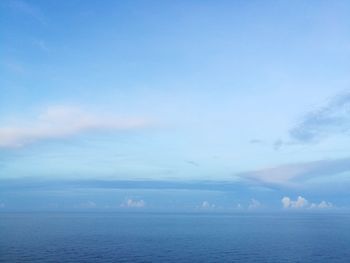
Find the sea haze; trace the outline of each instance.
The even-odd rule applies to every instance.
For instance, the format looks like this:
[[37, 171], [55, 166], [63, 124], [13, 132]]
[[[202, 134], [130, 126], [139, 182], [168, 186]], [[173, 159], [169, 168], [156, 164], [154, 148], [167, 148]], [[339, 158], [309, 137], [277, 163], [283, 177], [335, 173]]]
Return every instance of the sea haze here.
[[347, 262], [350, 257], [350, 214], [315, 214], [289, 213], [259, 214], [255, 213], [233, 214], [194, 214], [118, 213], [0, 213], [0, 262], [205, 262]]

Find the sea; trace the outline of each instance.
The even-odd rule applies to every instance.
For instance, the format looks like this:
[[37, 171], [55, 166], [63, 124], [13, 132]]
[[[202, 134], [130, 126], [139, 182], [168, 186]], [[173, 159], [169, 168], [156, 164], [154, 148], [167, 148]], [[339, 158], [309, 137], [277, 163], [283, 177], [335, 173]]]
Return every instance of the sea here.
[[350, 214], [275, 213], [209, 214], [199, 213], [180, 213], [174, 214], [164, 213], [0, 213], [0, 262], [187, 262], [346, 262], [350, 262]]

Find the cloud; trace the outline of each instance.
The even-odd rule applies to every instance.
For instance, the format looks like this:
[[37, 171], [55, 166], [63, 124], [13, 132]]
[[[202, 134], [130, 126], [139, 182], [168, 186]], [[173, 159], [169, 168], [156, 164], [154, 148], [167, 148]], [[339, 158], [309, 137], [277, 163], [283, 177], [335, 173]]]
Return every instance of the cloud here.
[[317, 142], [323, 138], [331, 135], [342, 134], [348, 134], [350, 130], [350, 92], [345, 92], [335, 97], [326, 105], [314, 111], [307, 113], [298, 125], [290, 130], [289, 134], [292, 139], [293, 140], [298, 143], [304, 143]]
[[144, 200], [138, 200], [128, 199], [124, 201], [120, 206], [126, 208], [144, 208], [146, 204]]
[[261, 207], [261, 203], [257, 200], [255, 199], [251, 199], [250, 203], [248, 207], [250, 209], [256, 209]]
[[315, 208], [324, 209], [333, 208], [333, 204], [330, 202], [322, 201], [318, 204], [312, 203], [310, 207], [311, 208]]
[[292, 200], [288, 197], [283, 197], [281, 201], [283, 205], [284, 208], [303, 208], [308, 206], [309, 204], [309, 203], [306, 199], [301, 196], [297, 196], [299, 197], [294, 201]]
[[329, 175], [338, 174], [344, 172], [350, 171], [350, 158], [344, 158], [340, 159], [331, 159], [321, 160], [309, 162], [305, 162], [282, 165], [280, 166], [253, 171], [237, 174], [242, 178], [247, 178], [259, 181], [268, 183], [283, 184], [295, 183], [297, 179], [304, 179], [312, 177], [317, 177]]
[[41, 114], [35, 119], [29, 122], [23, 122], [18, 125], [0, 126], [0, 148], [21, 147], [34, 142], [47, 139], [54, 139], [63, 138], [78, 134], [82, 132], [91, 131], [115, 131], [135, 129], [144, 127], [148, 125], [148, 121], [141, 119], [125, 119], [113, 117], [101, 116], [85, 112], [78, 108], [62, 106], [57, 107], [51, 107]]
[[215, 204], [212, 204], [207, 201], [203, 201], [200, 207], [203, 209], [212, 209], [216, 207]]
[[0, 209], [5, 207], [5, 204], [0, 202]]
[[234, 192], [238, 194], [251, 196], [251, 193], [257, 193], [257, 188], [251, 188], [246, 182], [238, 181], [221, 181], [199, 180], [186, 180], [182, 181], [178, 180], [173, 181], [171, 180], [129, 180], [107, 179], [62, 179], [52, 178], [43, 180], [42, 178], [33, 178], [14, 178], [10, 179], [0, 178], [0, 192], [19, 191], [39, 191], [45, 189], [49, 191], [51, 190], [80, 189], [117, 189], [158, 190], [164, 191], [165, 190], [177, 190], [184, 191], [182, 190], [197, 192], [197, 191], [212, 192]]
[[283, 197], [281, 200], [282, 205], [284, 209], [290, 209], [288, 208], [295, 209], [301, 209], [305, 208], [316, 209], [314, 208], [323, 209], [332, 208], [333, 206], [333, 204], [329, 202], [323, 201], [318, 204], [312, 203], [310, 205], [310, 202], [308, 200], [301, 196], [298, 196], [296, 200], [294, 201], [292, 200], [288, 197]]

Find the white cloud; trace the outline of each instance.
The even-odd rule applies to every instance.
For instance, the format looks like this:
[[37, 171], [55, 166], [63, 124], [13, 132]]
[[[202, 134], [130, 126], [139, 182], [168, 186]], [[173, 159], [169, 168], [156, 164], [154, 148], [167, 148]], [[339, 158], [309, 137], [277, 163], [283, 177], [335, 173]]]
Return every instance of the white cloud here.
[[146, 204], [144, 200], [138, 200], [130, 199], [130, 198], [126, 200], [119, 206], [127, 208], [141, 208], [145, 207]]
[[95, 114], [88, 113], [78, 108], [72, 107], [60, 106], [58, 107], [51, 107], [37, 117], [36, 119], [29, 122], [22, 122], [18, 125], [0, 126], [0, 148], [21, 147], [34, 142], [47, 139], [52, 139], [63, 138], [75, 135], [82, 132], [91, 131], [107, 131], [105, 130], [116, 131], [141, 128], [147, 126], [149, 122], [146, 119], [120, 118], [104, 116], [99, 116]]
[[308, 201], [304, 198], [302, 196], [298, 196], [298, 198], [294, 201], [292, 200], [288, 197], [283, 197], [281, 201], [283, 205], [284, 208], [303, 208], [308, 206]]
[[255, 209], [261, 207], [261, 203], [257, 200], [255, 199], [251, 199], [251, 201], [248, 207], [250, 209]]
[[318, 208], [332, 208], [333, 206], [333, 204], [329, 202], [323, 201], [318, 205]]
[[201, 205], [201, 208], [204, 209], [211, 209], [216, 207], [215, 204], [211, 204], [211, 203], [207, 201], [203, 201]]
[[5, 204], [4, 203], [0, 203], [0, 209], [5, 207]]
[[316, 208], [323, 209], [332, 208], [333, 206], [334, 205], [330, 202], [322, 201], [318, 204], [312, 203], [310, 207], [311, 208]]
[[283, 197], [281, 200], [284, 209], [293, 208], [293, 209], [310, 208], [320, 208], [318, 209], [332, 208], [333, 206], [333, 204], [329, 202], [323, 201], [322, 202], [318, 204], [312, 203], [310, 204], [308, 200], [301, 196], [297, 196], [299, 197], [294, 201], [292, 200], [288, 197]]
[[291, 199], [288, 197], [283, 197], [281, 201], [284, 208], [286, 208], [290, 207], [291, 203]]

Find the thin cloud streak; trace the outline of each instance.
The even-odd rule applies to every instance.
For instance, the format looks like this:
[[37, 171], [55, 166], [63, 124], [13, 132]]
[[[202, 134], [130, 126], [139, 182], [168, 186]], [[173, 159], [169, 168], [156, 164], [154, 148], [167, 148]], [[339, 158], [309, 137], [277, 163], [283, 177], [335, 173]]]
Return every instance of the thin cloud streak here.
[[242, 178], [251, 179], [265, 183], [282, 184], [280, 185], [296, 184], [300, 180], [307, 179], [311, 177], [318, 177], [337, 174], [350, 171], [350, 158], [344, 158], [342, 159], [331, 159], [321, 160], [309, 162], [305, 162], [289, 164], [248, 172], [237, 174]]
[[9, 192], [13, 190], [30, 191], [35, 191], [39, 189], [53, 190], [70, 189], [127, 189], [160, 190], [181, 190], [204, 191], [240, 192], [246, 191], [249, 186], [246, 182], [222, 181], [172, 181], [150, 180], [66, 180], [63, 179], [59, 180], [47, 180], [35, 178], [23, 178], [19, 179], [4, 179], [0, 180], [0, 191], [5, 192]]
[[143, 119], [107, 117], [102, 117], [95, 114], [88, 113], [78, 108], [62, 106], [57, 107], [51, 107], [41, 114], [34, 120], [30, 122], [24, 122], [19, 125], [0, 126], [0, 148], [18, 148], [39, 141], [49, 139], [57, 139], [71, 136], [88, 131], [112, 131], [129, 130], [143, 128], [149, 125], [149, 121]]

